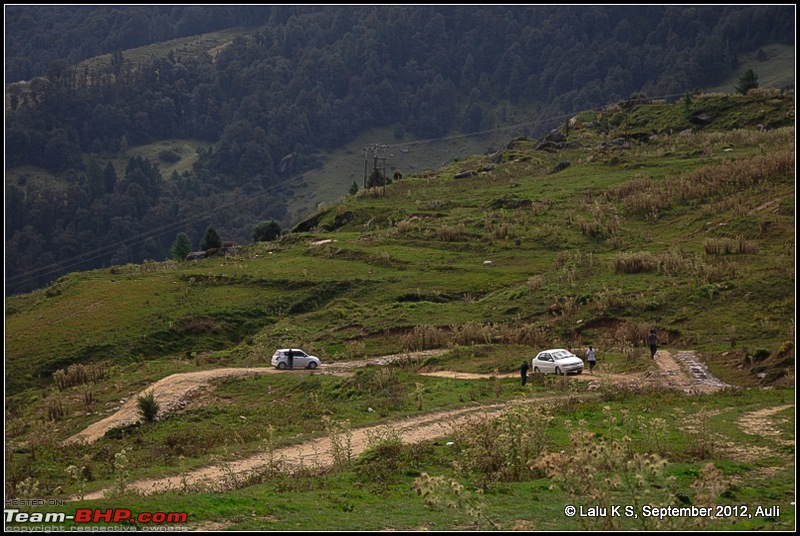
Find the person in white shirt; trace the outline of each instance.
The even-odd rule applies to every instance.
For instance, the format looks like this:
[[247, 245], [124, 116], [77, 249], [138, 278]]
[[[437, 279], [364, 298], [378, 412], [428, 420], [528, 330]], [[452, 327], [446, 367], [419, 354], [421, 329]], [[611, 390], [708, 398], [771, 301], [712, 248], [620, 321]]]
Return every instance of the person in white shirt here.
[[589, 372], [592, 373], [592, 371], [596, 363], [596, 353], [592, 346], [589, 346], [589, 348], [586, 354], [587, 359], [589, 366]]

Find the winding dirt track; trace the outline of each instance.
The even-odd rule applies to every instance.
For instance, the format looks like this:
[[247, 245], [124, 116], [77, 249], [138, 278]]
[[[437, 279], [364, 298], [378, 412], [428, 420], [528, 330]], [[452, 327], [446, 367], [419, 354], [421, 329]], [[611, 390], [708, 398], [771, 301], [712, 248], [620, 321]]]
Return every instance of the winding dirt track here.
[[[233, 480], [245, 479], [249, 473], [270, 468], [291, 472], [302, 467], [325, 467], [334, 464], [334, 456], [330, 437], [323, 437], [299, 445], [258, 454], [248, 458], [205, 467], [183, 475], [137, 481], [130, 484], [129, 488], [141, 494], [161, 493], [171, 490], [209, 490], [222, 489]], [[611, 374], [602, 372], [599, 364], [594, 373], [570, 377], [578, 381], [590, 382], [586, 392], [548, 399], [549, 403], [558, 404], [559, 398], [596, 396], [592, 391], [600, 382], [639, 387], [661, 384], [690, 393], [709, 393], [726, 387], [695, 361], [693, 352], [678, 352], [674, 355], [661, 349], [656, 356], [659, 373], [637, 374]], [[231, 368], [172, 375], [157, 382], [140, 394], [152, 391], [161, 406], [162, 414], [178, 410], [199, 390], [207, 388], [214, 379], [281, 373], [270, 367], [256, 368]], [[391, 429], [402, 437], [404, 442], [411, 443], [446, 436], [456, 427], [477, 415], [492, 415], [501, 411], [514, 402], [508, 402], [427, 414], [391, 423]], [[94, 443], [109, 430], [138, 420], [137, 397], [133, 397], [116, 413], [65, 441]], [[349, 439], [350, 453], [354, 458], [367, 448], [370, 437], [386, 429], [387, 424], [351, 430]], [[410, 359], [408, 354], [364, 361], [340, 363], [319, 369], [316, 373], [346, 374], [353, 369], [371, 364], [384, 364], [397, 359]], [[452, 378], [518, 377], [518, 374], [485, 375], [448, 372], [433, 372], [429, 375]], [[104, 498], [105, 490], [86, 494], [85, 499]], [[422, 359], [441, 352], [414, 354], [413, 359]], [[541, 399], [528, 399], [524, 403], [541, 403]]]

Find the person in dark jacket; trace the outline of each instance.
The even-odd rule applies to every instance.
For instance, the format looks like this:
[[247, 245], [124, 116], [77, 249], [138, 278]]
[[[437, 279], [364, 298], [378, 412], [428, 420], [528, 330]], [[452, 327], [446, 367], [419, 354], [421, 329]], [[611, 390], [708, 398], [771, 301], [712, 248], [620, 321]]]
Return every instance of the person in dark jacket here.
[[287, 354], [287, 366], [289, 370], [293, 369], [293, 353], [292, 349], [288, 349]]
[[527, 382], [527, 374], [529, 367], [527, 360], [525, 360], [520, 367], [520, 374], [521, 376], [522, 386], [525, 386]]
[[650, 333], [648, 337], [648, 342], [650, 350], [651, 355], [651, 359], [654, 359], [657, 349], [658, 338], [655, 329], [651, 329]]

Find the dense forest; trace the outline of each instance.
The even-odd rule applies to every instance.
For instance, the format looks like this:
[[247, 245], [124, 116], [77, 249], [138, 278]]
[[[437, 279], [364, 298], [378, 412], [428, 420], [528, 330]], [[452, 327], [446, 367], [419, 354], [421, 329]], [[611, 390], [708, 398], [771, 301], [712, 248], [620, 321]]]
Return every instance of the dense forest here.
[[[794, 6], [657, 6], [653, 7], [557, 6], [498, 7], [486, 6], [6, 6], [6, 81], [6, 126], [6, 171], [33, 165], [67, 181], [55, 185], [6, 180], [6, 292], [22, 292], [48, 284], [63, 272], [167, 257], [176, 233], [186, 231], [196, 242], [211, 222], [225, 239], [248, 241], [254, 224], [267, 219], [285, 221], [287, 190], [279, 188], [290, 176], [314, 166], [320, 150], [332, 151], [373, 127], [392, 127], [400, 138], [406, 134], [424, 139], [490, 129], [503, 122], [498, 113], [503, 103], [539, 107], [554, 116], [600, 107], [637, 93], [655, 97], [678, 97], [698, 87], [706, 87], [736, 71], [739, 55], [773, 43], [794, 44]], [[176, 138], [197, 139], [210, 143], [190, 172], [163, 177], [158, 162], [130, 157], [124, 169], [115, 169], [106, 155], [125, 154], [126, 148]], [[218, 50], [183, 56], [171, 50], [146, 62], [132, 62], [125, 54], [134, 47], [236, 27], [239, 35]], [[81, 61], [107, 53], [110, 59], [100, 68], [90, 68]]]

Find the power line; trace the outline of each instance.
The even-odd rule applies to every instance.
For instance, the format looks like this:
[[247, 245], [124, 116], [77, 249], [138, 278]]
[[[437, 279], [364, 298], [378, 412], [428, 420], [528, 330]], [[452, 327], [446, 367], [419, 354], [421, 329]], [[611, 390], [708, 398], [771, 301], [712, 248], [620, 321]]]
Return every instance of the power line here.
[[[238, 203], [237, 199], [217, 206], [191, 219], [185, 219], [137, 234], [127, 239], [91, 250], [67, 259], [64, 261], [50, 264], [25, 273], [10, 277], [6, 281], [7, 286], [10, 282], [12, 287], [19, 287], [38, 278], [58, 273], [79, 265], [102, 257], [129, 245], [139, 244], [147, 240], [191, 225], [201, 221], [223, 209], [230, 207]], [[250, 199], [257, 199], [264, 195], [273, 194], [289, 186], [286, 184], [262, 191]]]
[[[123, 247], [138, 244], [150, 239], [194, 224], [223, 209], [233, 206], [239, 201], [232, 201], [213, 208], [191, 219], [185, 219], [143, 232], [126, 239], [74, 256], [63, 261], [50, 264], [6, 279], [5, 286], [20, 287], [38, 278], [62, 272], [79, 265], [102, 257]], [[374, 158], [385, 158], [384, 149], [399, 146], [409, 146], [434, 143], [517, 129], [567, 119], [575, 114], [568, 113], [559, 115], [541, 118], [528, 122], [470, 133], [432, 138], [393, 145], [383, 144], [371, 146], [373, 151]], [[250, 199], [257, 199], [265, 195], [278, 193], [283, 189], [287, 189], [294, 179], [289, 179], [284, 184], [263, 190]], [[652, 98], [657, 99], [667, 99], [682, 96], [682, 94], [674, 94]], [[367, 150], [365, 147], [365, 170]]]

